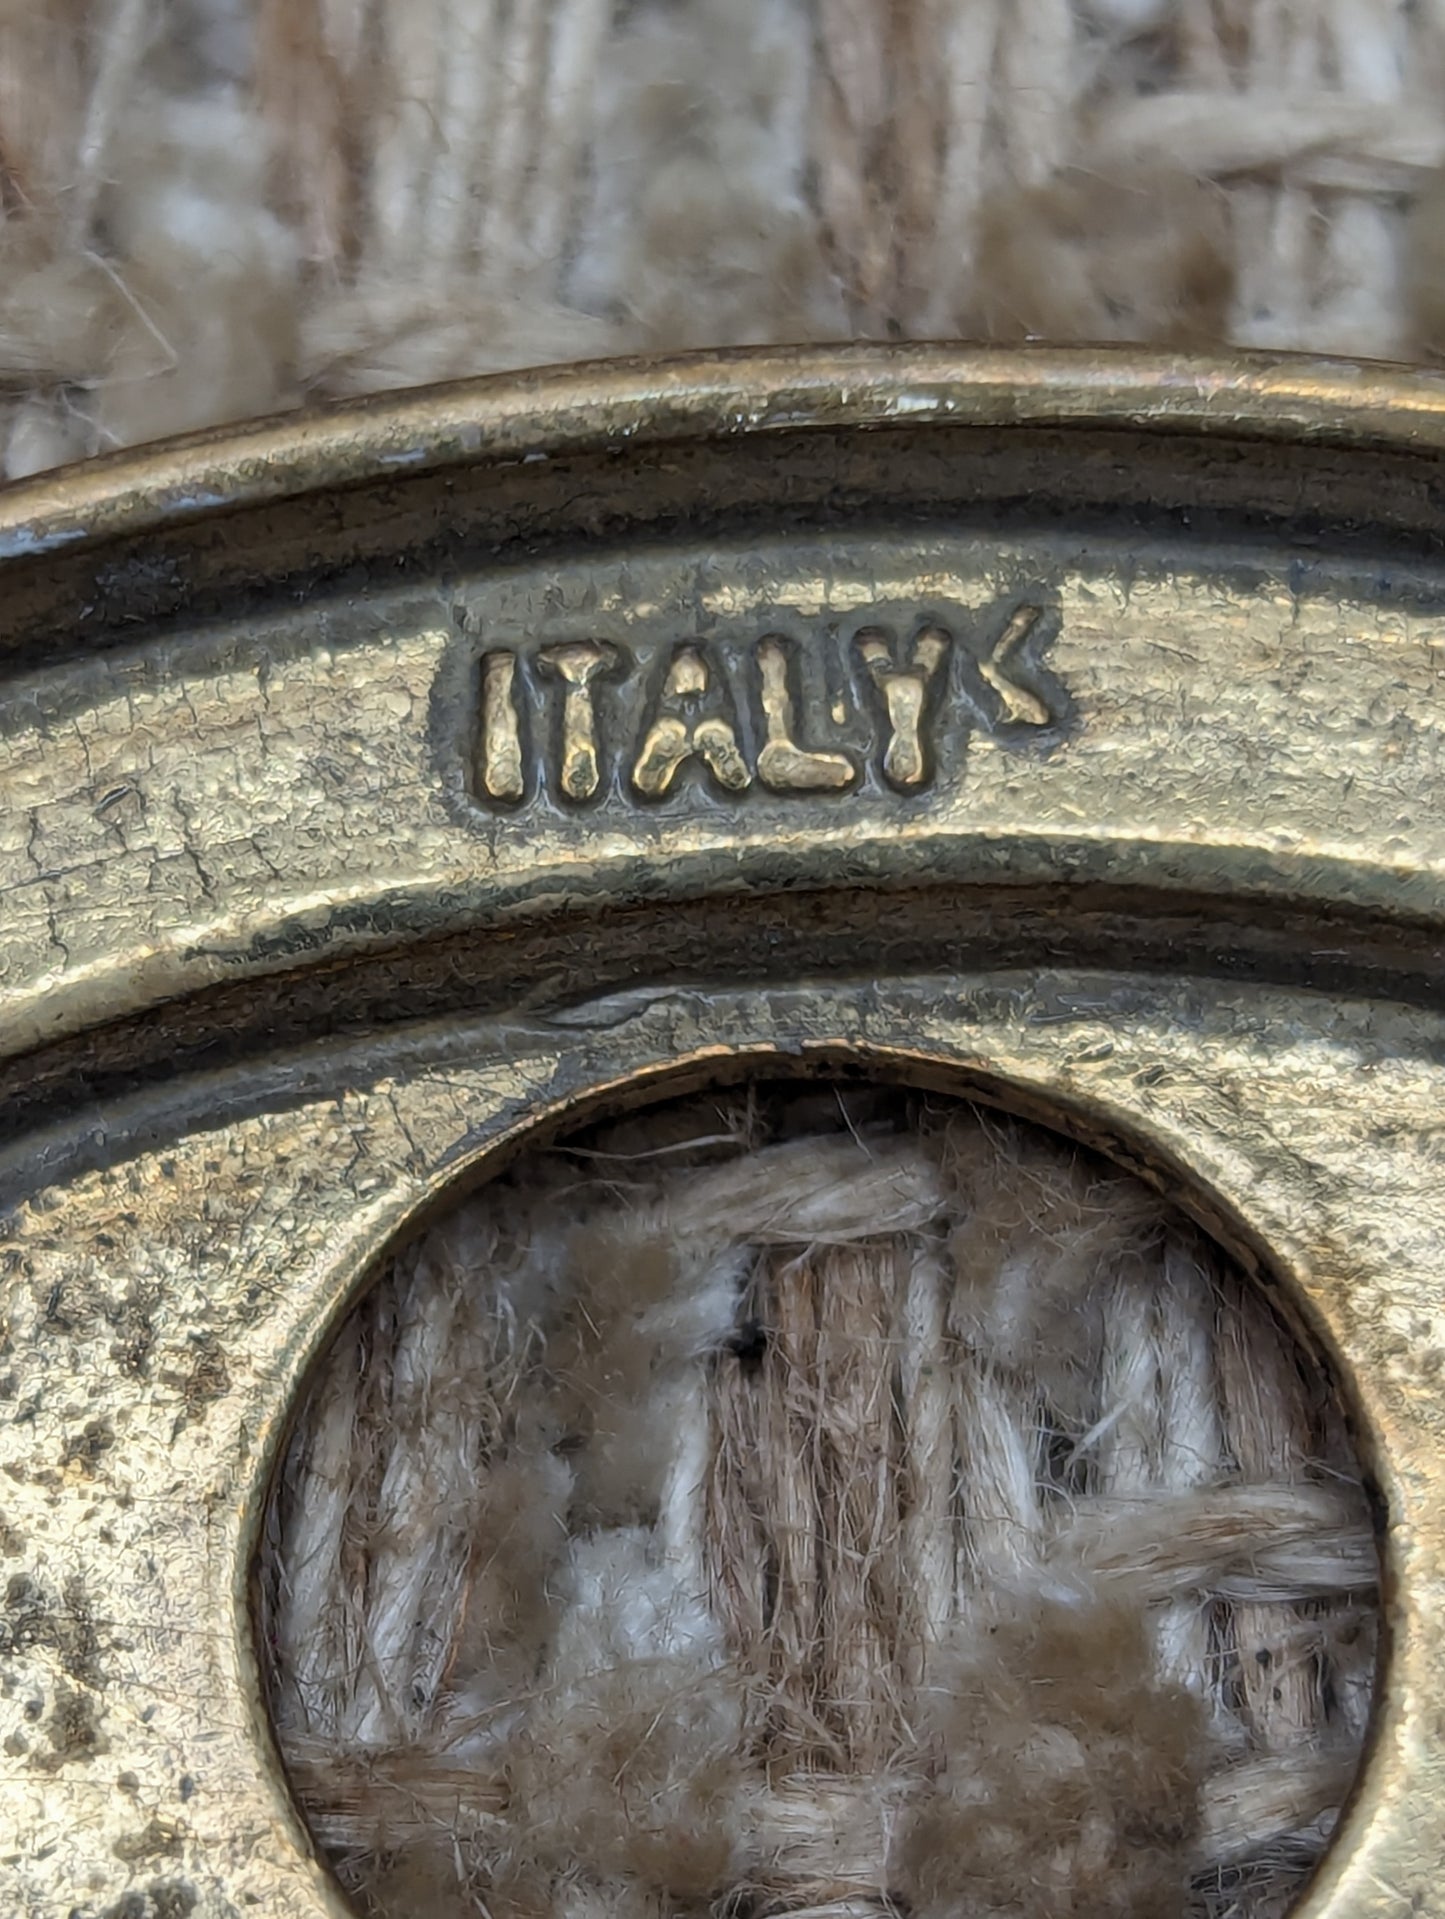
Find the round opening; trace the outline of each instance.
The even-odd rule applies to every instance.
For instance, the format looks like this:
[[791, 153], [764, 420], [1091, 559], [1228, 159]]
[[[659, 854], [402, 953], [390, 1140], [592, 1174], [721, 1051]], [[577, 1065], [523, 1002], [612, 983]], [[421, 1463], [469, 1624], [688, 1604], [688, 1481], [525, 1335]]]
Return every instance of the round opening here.
[[1377, 1560], [1358, 1466], [1327, 1376], [1249, 1278], [1143, 1183], [1042, 1129], [959, 1101], [842, 1080], [753, 1084], [674, 1100], [535, 1149], [391, 1257], [316, 1369], [271, 1498], [259, 1571], [262, 1654], [276, 1734], [303, 1815], [359, 1910], [403, 1919], [837, 1915], [1279, 1915], [1294, 1902], [1323, 1851], [1360, 1761], [1375, 1678]]

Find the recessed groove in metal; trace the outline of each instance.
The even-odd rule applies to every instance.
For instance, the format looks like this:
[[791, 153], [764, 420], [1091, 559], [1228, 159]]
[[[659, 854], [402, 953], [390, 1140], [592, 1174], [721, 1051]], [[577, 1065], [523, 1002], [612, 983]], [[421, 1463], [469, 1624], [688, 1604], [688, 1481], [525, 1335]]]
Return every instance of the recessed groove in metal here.
[[1308, 1905], [1314, 1915], [1439, 1910], [1445, 1819], [1433, 1717], [1445, 1676], [1442, 1289], [1440, 937], [1445, 925], [1442, 565], [1433, 503], [1443, 408], [1435, 379], [1303, 362], [1188, 362], [912, 349], [597, 369], [453, 390], [122, 460], [12, 492], [0, 523], [0, 1116], [7, 1127], [0, 1273], [5, 1335], [0, 1534], [6, 1589], [0, 1814], [28, 1909], [48, 1919], [181, 1885], [199, 1914], [257, 1908], [294, 1919], [340, 1910], [281, 1781], [254, 1670], [249, 1570], [266, 1487], [307, 1369], [383, 1246], [539, 1127], [679, 1075], [694, 1086], [763, 1058], [884, 1069], [1030, 1112], [1141, 1168], [1253, 1263], [1336, 1366], [1380, 1500], [1389, 1647], [1371, 1757]]

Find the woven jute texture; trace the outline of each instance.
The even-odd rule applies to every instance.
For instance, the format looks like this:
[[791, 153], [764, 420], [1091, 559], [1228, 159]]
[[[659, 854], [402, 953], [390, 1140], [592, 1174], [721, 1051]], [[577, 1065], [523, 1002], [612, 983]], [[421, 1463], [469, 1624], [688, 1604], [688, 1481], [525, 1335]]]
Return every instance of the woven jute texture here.
[[[263, 1650], [280, 1744], [318, 1840], [362, 1906], [401, 1919], [649, 1919], [881, 1914], [1274, 1919], [1325, 1846], [1363, 1740], [1374, 1675], [1374, 1557], [1338, 1406], [1257, 1293], [1157, 1199], [1042, 1133], [897, 1096], [777, 1091], [706, 1099], [531, 1159], [394, 1258], [316, 1377], [271, 1508], [259, 1579]], [[105, 450], [319, 399], [556, 360], [712, 345], [926, 337], [1264, 346], [1427, 358], [1445, 336], [1445, 4], [1438, 0], [7, 0], [0, 0], [0, 474], [12, 478]]]
[[1432, 0], [590, 0], [4, 0], [0, 7], [0, 468], [13, 477], [87, 453], [322, 397], [596, 354], [738, 343], [931, 336], [1261, 345], [1389, 356], [1427, 354], [1445, 325], [1445, 205], [1433, 181], [1445, 153], [1445, 7]]
[[1136, 1181], [1003, 1117], [883, 1091], [780, 1087], [707, 1097], [602, 1129], [523, 1162], [394, 1259], [315, 1379], [273, 1505], [262, 1573], [262, 1629], [280, 1741], [314, 1830], [347, 1884], [382, 1914], [598, 1916], [991, 1915], [1221, 1919], [1282, 1913], [1325, 1846], [1361, 1751], [1374, 1682], [1376, 1552], [1339, 1407], [1257, 1290]]

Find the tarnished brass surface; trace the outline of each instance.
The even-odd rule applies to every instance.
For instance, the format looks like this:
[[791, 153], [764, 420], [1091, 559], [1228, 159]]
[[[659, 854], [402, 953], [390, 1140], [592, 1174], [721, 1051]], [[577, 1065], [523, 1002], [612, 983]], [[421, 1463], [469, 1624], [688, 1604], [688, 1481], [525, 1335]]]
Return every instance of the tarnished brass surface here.
[[988, 1097], [1076, 1133], [1171, 1190], [1248, 1261], [1333, 1357], [1379, 1491], [1389, 1647], [1372, 1756], [1307, 1909], [1315, 1915], [1445, 1914], [1445, 1135], [1444, 565], [1439, 528], [1445, 385], [1426, 376], [1296, 362], [1195, 363], [921, 349], [743, 357], [479, 383], [99, 465], [0, 495], [0, 1822], [0, 1909], [59, 1919], [343, 1911], [289, 1804], [255, 1684], [248, 1569], [268, 1478], [304, 1371], [385, 1245], [538, 1128], [670, 1086], [770, 1067], [873, 1070]]

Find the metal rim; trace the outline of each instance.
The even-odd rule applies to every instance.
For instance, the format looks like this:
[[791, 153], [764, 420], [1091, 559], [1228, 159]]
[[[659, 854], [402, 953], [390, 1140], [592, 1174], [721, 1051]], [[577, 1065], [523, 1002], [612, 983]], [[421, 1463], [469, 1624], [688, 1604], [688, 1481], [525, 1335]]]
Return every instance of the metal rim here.
[[335, 485], [528, 457], [544, 443], [550, 453], [667, 443], [675, 439], [727, 438], [823, 425], [864, 428], [891, 424], [1109, 426], [1437, 452], [1445, 448], [1445, 377], [1423, 369], [1291, 355], [1241, 354], [1222, 359], [1105, 348], [997, 348], [923, 344], [785, 348], [587, 363], [443, 384], [185, 437], [60, 469], [14, 485], [0, 495], [0, 560], [41, 555], [77, 541], [186, 522]]

